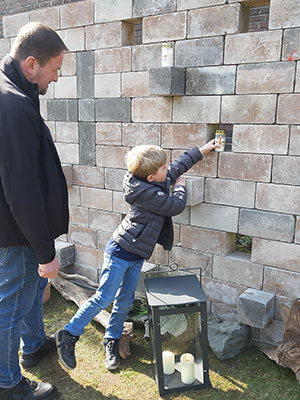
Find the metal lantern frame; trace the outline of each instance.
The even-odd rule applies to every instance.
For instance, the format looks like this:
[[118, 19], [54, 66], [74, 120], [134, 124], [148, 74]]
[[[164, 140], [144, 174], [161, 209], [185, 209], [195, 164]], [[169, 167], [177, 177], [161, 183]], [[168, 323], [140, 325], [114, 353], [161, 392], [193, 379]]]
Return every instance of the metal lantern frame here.
[[[207, 325], [207, 298], [201, 286], [201, 267], [199, 275], [192, 273], [196, 270], [199, 271], [199, 268], [181, 269], [162, 271], [151, 271], [146, 274], [145, 284], [148, 308], [149, 334], [151, 353], [151, 361], [155, 378], [158, 384], [159, 394], [162, 396], [170, 393], [182, 391], [203, 389], [211, 387], [209, 376]], [[177, 368], [173, 375], [166, 375], [163, 371], [162, 346], [161, 323], [161, 317], [179, 314], [190, 314], [192, 313], [199, 313], [201, 318], [199, 330], [194, 341], [196, 347], [201, 349], [201, 357], [198, 361], [197, 368], [202, 372], [200, 377], [197, 373], [197, 379], [192, 384], [185, 384], [180, 381], [179, 362], [179, 355], [175, 355], [175, 359]], [[157, 274], [161, 276], [152, 277]]]

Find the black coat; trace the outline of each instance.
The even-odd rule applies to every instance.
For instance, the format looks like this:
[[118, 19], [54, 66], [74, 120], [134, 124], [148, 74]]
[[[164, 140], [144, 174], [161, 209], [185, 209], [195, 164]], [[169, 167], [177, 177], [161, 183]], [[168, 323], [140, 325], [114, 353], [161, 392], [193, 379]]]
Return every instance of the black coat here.
[[50, 133], [40, 114], [39, 107], [38, 86], [27, 81], [21, 71], [18, 65], [10, 56], [5, 56], [0, 69], [0, 247], [31, 245], [39, 263], [49, 263], [55, 256], [54, 239], [60, 235], [67, 232], [69, 219], [67, 186], [58, 155]]

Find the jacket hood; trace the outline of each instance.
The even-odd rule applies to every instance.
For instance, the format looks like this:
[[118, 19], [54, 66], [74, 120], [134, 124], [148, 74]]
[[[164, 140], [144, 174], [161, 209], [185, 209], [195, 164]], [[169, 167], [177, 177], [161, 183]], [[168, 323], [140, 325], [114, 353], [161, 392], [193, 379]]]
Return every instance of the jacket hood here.
[[123, 184], [123, 190], [125, 201], [131, 204], [145, 191], [152, 187], [158, 187], [162, 189], [164, 191], [166, 187], [168, 177], [164, 182], [149, 182], [136, 177], [131, 173], [128, 170], [124, 177]]

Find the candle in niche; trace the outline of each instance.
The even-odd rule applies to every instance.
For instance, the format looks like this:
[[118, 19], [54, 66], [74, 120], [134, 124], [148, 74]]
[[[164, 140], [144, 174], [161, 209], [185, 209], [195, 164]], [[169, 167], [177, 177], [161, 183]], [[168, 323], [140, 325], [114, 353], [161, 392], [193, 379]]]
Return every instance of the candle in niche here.
[[180, 361], [181, 377], [181, 381], [185, 384], [191, 384], [195, 381], [194, 364], [194, 356], [189, 353], [185, 353], [181, 355]]
[[173, 66], [173, 44], [171, 43], [166, 43], [162, 45], [162, 57], [161, 66], [164, 67], [169, 67]]
[[163, 370], [164, 374], [170, 375], [174, 373], [175, 371], [175, 354], [170, 351], [163, 351], [162, 356], [163, 366]]

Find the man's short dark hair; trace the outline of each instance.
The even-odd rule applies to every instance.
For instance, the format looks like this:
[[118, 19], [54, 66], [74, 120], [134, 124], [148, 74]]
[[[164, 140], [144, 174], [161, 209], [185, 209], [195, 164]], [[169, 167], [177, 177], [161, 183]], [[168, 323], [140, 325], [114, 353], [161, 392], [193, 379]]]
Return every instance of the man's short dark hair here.
[[19, 61], [25, 60], [27, 57], [32, 56], [37, 59], [38, 63], [42, 66], [49, 61], [49, 59], [57, 56], [68, 49], [58, 34], [49, 27], [37, 22], [31, 22], [22, 27], [13, 43], [10, 55], [15, 59]]

